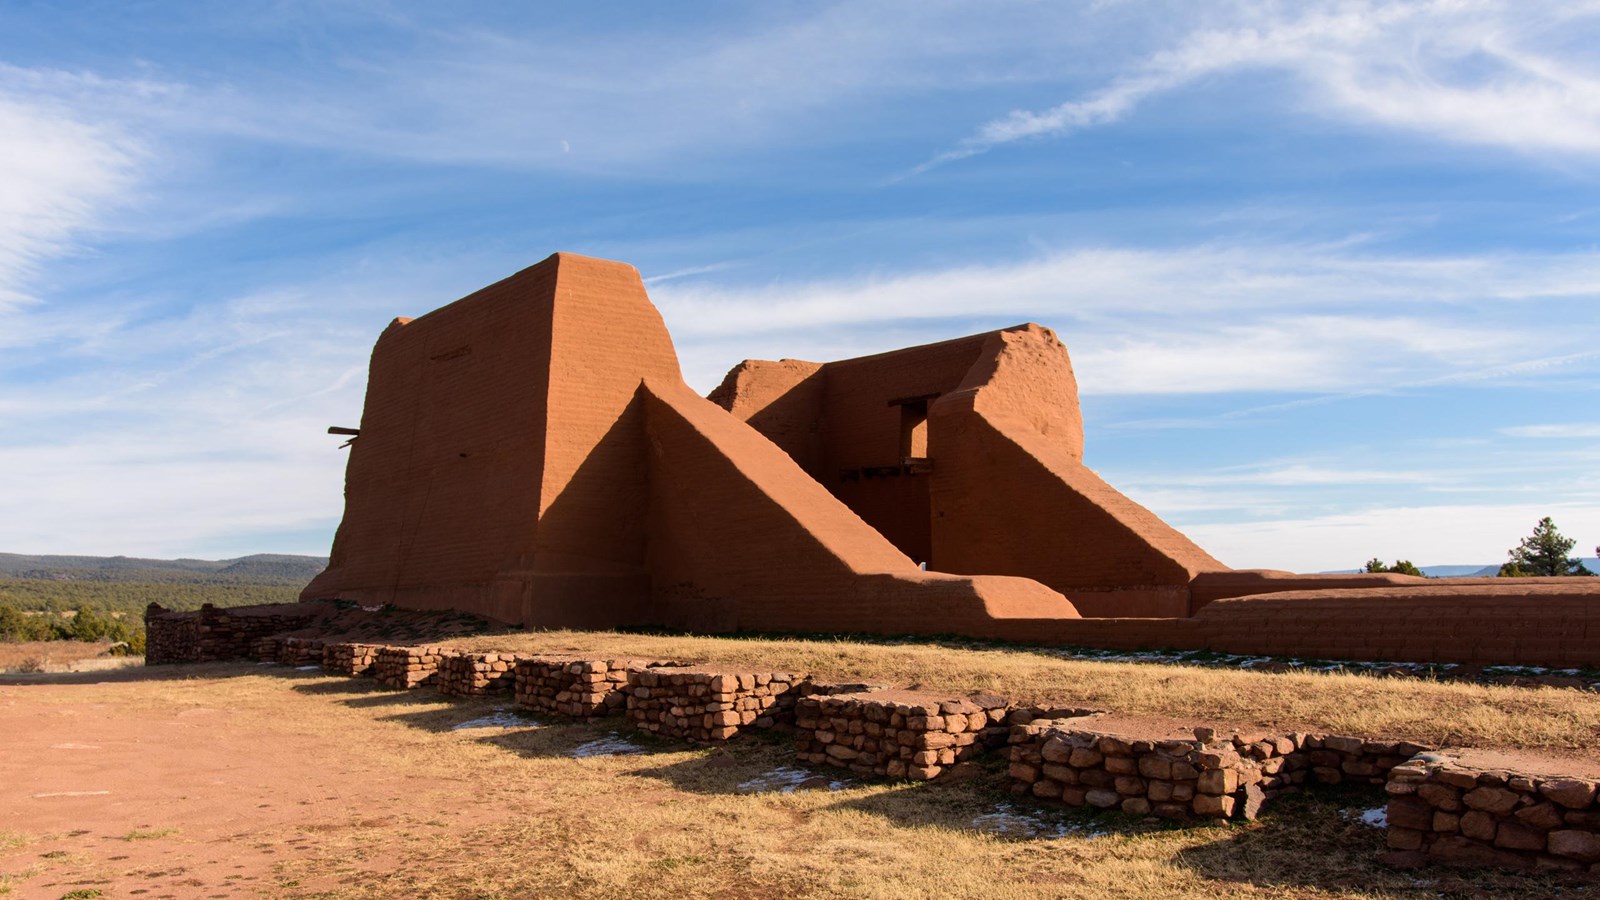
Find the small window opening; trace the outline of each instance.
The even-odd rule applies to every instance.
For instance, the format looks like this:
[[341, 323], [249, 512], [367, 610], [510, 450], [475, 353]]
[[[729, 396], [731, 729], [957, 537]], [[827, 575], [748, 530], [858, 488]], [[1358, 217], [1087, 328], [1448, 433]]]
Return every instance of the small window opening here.
[[923, 399], [906, 402], [901, 405], [900, 454], [903, 464], [909, 464], [914, 460], [925, 460], [928, 455], [928, 401]]

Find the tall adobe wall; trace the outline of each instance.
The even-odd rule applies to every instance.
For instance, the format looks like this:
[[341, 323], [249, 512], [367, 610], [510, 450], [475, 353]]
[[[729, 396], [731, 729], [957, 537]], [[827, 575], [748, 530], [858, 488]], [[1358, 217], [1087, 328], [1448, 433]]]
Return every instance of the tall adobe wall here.
[[[1095, 616], [1185, 616], [1191, 611], [1190, 582], [1199, 574], [1228, 572], [1227, 567], [1083, 466], [1083, 430], [1075, 379], [1066, 349], [1048, 328], [1030, 325], [861, 358], [828, 363], [747, 361], [734, 369], [710, 398], [769, 437], [816, 479], [904, 551], [942, 573], [1004, 573], [1039, 581], [1067, 596], [1083, 614]], [[925, 446], [914, 434], [925, 427]]]
[[669, 336], [632, 266], [559, 253], [525, 271], [415, 320], [398, 319], [381, 336], [373, 355], [365, 410], [347, 469], [346, 510], [327, 569], [305, 589], [304, 599], [341, 598], [413, 608], [456, 608], [531, 626], [603, 627], [649, 625], [717, 630], [834, 630], [945, 633], [1004, 618], [1058, 618], [1078, 615], [1062, 595], [1025, 578], [928, 574], [808, 476], [788, 454], [684, 385]]

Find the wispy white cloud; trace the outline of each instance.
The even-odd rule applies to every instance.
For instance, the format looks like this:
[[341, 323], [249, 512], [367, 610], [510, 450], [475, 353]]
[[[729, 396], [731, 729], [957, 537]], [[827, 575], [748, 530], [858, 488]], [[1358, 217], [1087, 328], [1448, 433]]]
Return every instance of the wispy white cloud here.
[[[737, 360], [717, 357], [740, 345], [748, 355], [776, 345], [779, 355], [827, 359], [882, 350], [948, 334], [950, 319], [964, 320], [973, 331], [1033, 320], [1058, 328], [1069, 345], [1084, 393], [1186, 393], [1240, 390], [1333, 391], [1384, 389], [1443, 378], [1491, 380], [1544, 364], [1566, 352], [1587, 359], [1600, 326], [1578, 321], [1556, 337], [1524, 326], [1525, 307], [1600, 300], [1600, 257], [1585, 253], [1539, 256], [1453, 257], [1359, 255], [1347, 248], [1246, 243], [1158, 249], [1084, 247], [1026, 260], [841, 279], [740, 288], [702, 284], [665, 284], [652, 291], [685, 355], [692, 382], [709, 387]], [[863, 336], [881, 334], [880, 347]]]
[[0, 172], [4, 172], [4, 189], [0, 191], [0, 317], [31, 299], [28, 283], [47, 259], [82, 247], [81, 237], [102, 223], [108, 209], [122, 203], [137, 186], [139, 169], [145, 158], [144, 143], [112, 122], [89, 116], [74, 107], [72, 97], [84, 87], [87, 79], [62, 73], [29, 71], [0, 64]]
[[1416, 2], [1334, 1], [1302, 4], [1240, 3], [1229, 25], [1197, 28], [1170, 48], [1153, 54], [1103, 87], [1042, 111], [1019, 110], [985, 123], [963, 141], [912, 170], [914, 174], [1021, 140], [1063, 135], [1121, 120], [1150, 98], [1232, 73], [1252, 71], [1278, 72], [1292, 77], [1302, 90], [1291, 106], [1301, 113], [1412, 131], [1444, 140], [1590, 158], [1600, 157], [1600, 75], [1590, 53], [1600, 12], [1594, 5], [1532, 0], [1420, 0]]
[[1513, 437], [1551, 439], [1577, 439], [1600, 438], [1600, 423], [1557, 423], [1536, 425], [1508, 427], [1500, 429], [1500, 433]]
[[1557, 503], [1533, 503], [1382, 506], [1312, 517], [1290, 515], [1243, 522], [1209, 522], [1200, 514], [1177, 517], [1185, 533], [1227, 564], [1240, 568], [1275, 568], [1306, 572], [1339, 568], [1329, 561], [1346, 560], [1349, 569], [1374, 556], [1410, 559], [1420, 565], [1473, 564], [1489, 565], [1505, 561], [1506, 555], [1542, 516], [1553, 516], [1563, 533], [1578, 540], [1580, 549], [1600, 540], [1600, 510], [1594, 491]]

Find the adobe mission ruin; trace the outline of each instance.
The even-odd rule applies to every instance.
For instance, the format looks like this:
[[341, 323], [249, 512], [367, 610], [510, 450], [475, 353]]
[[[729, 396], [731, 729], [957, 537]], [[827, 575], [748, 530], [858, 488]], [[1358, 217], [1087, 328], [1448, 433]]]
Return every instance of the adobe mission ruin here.
[[1188, 649], [1330, 658], [1568, 666], [1600, 664], [1600, 586], [1585, 578], [1429, 580], [1399, 575], [1331, 576], [1230, 568], [1086, 468], [1077, 387], [1067, 349], [1051, 329], [1033, 324], [834, 363], [746, 360], [706, 399], [685, 384], [667, 328], [631, 265], [562, 253], [420, 318], [394, 320], [375, 345], [359, 436], [349, 450], [345, 512], [326, 570], [307, 586], [301, 599], [460, 610], [527, 627], [657, 627], [705, 631], [953, 634], [1045, 644]]

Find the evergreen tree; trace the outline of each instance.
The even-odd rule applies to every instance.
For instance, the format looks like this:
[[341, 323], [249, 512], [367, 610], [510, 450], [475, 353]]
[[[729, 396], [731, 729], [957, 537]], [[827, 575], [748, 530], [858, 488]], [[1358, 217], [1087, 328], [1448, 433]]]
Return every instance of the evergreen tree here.
[[1543, 517], [1530, 536], [1521, 540], [1519, 546], [1508, 552], [1509, 561], [1501, 566], [1500, 577], [1568, 576], [1592, 576], [1596, 573], [1588, 570], [1579, 560], [1568, 556], [1577, 541], [1561, 536], [1551, 517]]
[[1423, 572], [1409, 560], [1398, 560], [1391, 566], [1384, 563], [1378, 558], [1374, 557], [1366, 563], [1365, 569], [1366, 573], [1392, 573], [1425, 577]]

